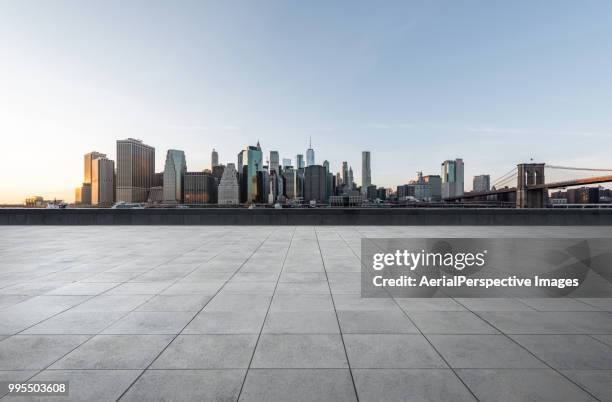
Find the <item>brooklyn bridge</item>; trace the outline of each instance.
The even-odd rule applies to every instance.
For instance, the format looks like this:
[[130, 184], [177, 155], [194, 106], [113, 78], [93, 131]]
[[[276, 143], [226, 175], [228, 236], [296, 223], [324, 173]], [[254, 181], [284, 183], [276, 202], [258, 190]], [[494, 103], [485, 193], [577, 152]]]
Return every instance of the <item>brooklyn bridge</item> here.
[[[479, 201], [488, 201], [509, 202], [515, 200], [517, 208], [545, 208], [548, 195], [548, 190], [612, 182], [612, 169], [594, 168], [584, 168], [550, 165], [543, 163], [521, 163], [492, 183], [492, 190], [482, 192], [468, 192], [458, 196], [445, 198], [446, 202]], [[576, 178], [565, 178], [558, 180], [546, 181], [547, 171], [549, 176], [557, 176], [561, 173], [564, 176], [572, 175], [581, 176]], [[607, 171], [608, 175], [601, 175]]]

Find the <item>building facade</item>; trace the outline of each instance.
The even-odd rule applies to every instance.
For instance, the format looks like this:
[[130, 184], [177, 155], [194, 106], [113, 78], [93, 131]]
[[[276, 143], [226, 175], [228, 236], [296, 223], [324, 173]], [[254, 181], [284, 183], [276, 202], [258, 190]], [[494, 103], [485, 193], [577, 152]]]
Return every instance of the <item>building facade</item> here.
[[187, 170], [184, 151], [171, 149], [167, 151], [167, 152], [164, 170], [163, 183], [164, 203], [175, 204], [182, 203], [184, 174], [185, 174]]
[[213, 148], [211, 156], [211, 171], [213, 171], [215, 167], [219, 165], [219, 161], [218, 152]]
[[328, 182], [326, 169], [320, 165], [312, 165], [306, 167], [304, 173], [304, 202], [316, 201], [318, 203], [328, 203], [329, 196], [328, 191]]
[[218, 203], [222, 205], [236, 205], [240, 203], [239, 196], [239, 186], [238, 181], [237, 172], [233, 163], [228, 163], [223, 172], [223, 175], [220, 181], [218, 188]]
[[444, 161], [441, 166], [441, 186], [442, 198], [454, 197], [463, 195], [464, 191], [464, 164], [462, 159], [458, 158], [457, 159]]
[[310, 138], [309, 147], [306, 152], [306, 166], [310, 166], [315, 165], [315, 153], [313, 148], [312, 147], [311, 140]]
[[371, 184], [371, 156], [369, 151], [363, 151], [362, 154], [362, 191], [365, 193], [367, 189]]
[[140, 140], [129, 138], [127, 140], [117, 140], [117, 165], [116, 198], [119, 201], [132, 202], [143, 202], [147, 201], [149, 190], [153, 180], [155, 164], [155, 148], [145, 144]]
[[488, 175], [479, 175], [473, 177], [473, 191], [476, 192], [485, 192], [490, 190], [490, 176]]
[[217, 204], [217, 181], [212, 174], [205, 172], [185, 172], [184, 177], [184, 187], [183, 200], [184, 204]]
[[258, 172], [263, 171], [263, 156], [259, 141], [256, 146], [249, 146], [244, 150], [242, 152], [239, 160], [242, 164], [240, 167], [241, 181], [242, 191], [244, 195], [243, 200], [246, 203], [257, 203], [260, 197], [258, 191]]
[[270, 173], [273, 171], [280, 173], [279, 156], [279, 152], [277, 151], [270, 151], [270, 159], [269, 163], [270, 163], [269, 167]]
[[92, 165], [91, 178], [91, 205], [107, 207], [112, 205], [114, 202], [114, 182], [115, 170], [114, 161], [108, 159], [104, 157], [93, 159]]

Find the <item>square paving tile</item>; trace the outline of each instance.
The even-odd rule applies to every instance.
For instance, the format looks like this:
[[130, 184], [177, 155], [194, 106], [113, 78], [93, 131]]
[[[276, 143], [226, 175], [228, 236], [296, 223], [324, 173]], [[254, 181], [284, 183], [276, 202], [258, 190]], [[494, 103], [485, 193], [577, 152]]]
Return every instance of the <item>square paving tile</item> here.
[[344, 334], [344, 340], [351, 367], [354, 368], [447, 368], [445, 363], [422, 335], [372, 334]]
[[274, 401], [319, 401], [323, 402], [334, 401], [357, 401], [349, 370], [345, 369], [252, 369], [248, 372], [241, 396], [240, 401], [259, 401], [263, 402]]
[[354, 369], [353, 374], [360, 401], [457, 401], [476, 401], [468, 389], [462, 384], [454, 373], [449, 369]]
[[34, 377], [31, 381], [69, 381], [69, 396], [37, 397], [30, 396], [26, 397], [10, 397], [10, 401], [89, 401], [116, 400], [129, 386], [136, 378], [140, 374], [141, 370], [45, 370]]
[[453, 368], [546, 368], [545, 364], [540, 361], [525, 349], [503, 335], [428, 335], [427, 337], [436, 349]]
[[49, 368], [52, 369], [145, 369], [172, 339], [173, 335], [97, 335], [68, 354]]
[[16, 335], [0, 341], [0, 370], [28, 370], [43, 369], [75, 348], [88, 339], [90, 337], [83, 335]]
[[188, 295], [160, 295], [154, 296], [140, 306], [135, 310], [140, 311], [178, 312], [200, 311], [211, 298], [212, 296], [195, 294], [190, 294]]
[[187, 324], [191, 320], [195, 313], [191, 312], [132, 312], [127, 315], [103, 331], [106, 334], [178, 334]]
[[293, 312], [273, 311], [269, 313], [263, 328], [263, 333], [288, 334], [294, 333], [299, 334], [304, 334], [308, 333], [317, 334], [339, 334], [339, 328], [335, 311], [305, 311]]
[[338, 316], [343, 333], [393, 333], [391, 334], [411, 333], [415, 334], [420, 332], [402, 311], [398, 310], [380, 311], [369, 311], [347, 310], [345, 311], [338, 311]]
[[215, 369], [248, 368], [258, 336], [254, 335], [179, 335], [163, 352], [155, 361], [151, 367], [155, 369]]
[[256, 349], [251, 367], [256, 368], [347, 368], [348, 366], [340, 335], [288, 335], [262, 334]]
[[585, 335], [512, 335], [512, 338], [553, 367], [559, 369], [612, 369], [612, 347], [604, 344], [595, 339]]
[[97, 312], [93, 314], [89, 312], [78, 312], [66, 311], [50, 318], [24, 331], [23, 334], [96, 334], [98, 333], [122, 317], [126, 313], [120, 312]]
[[438, 311], [418, 312], [412, 311], [407, 313], [413, 321], [416, 326], [425, 334], [493, 334], [500, 332], [471, 312], [456, 312]]
[[568, 401], [577, 402], [586, 401], [590, 402], [596, 400], [587, 393], [555, 371], [547, 369], [461, 369], [456, 372], [472, 391], [480, 401], [499, 402], [497, 401], [518, 402], [547, 401]]
[[128, 312], [133, 310], [144, 303], [152, 297], [151, 295], [98, 295], [69, 310], [73, 312]]
[[237, 401], [246, 370], [147, 370], [128, 391], [121, 400], [130, 401], [211, 401]]
[[262, 308], [261, 310], [235, 312], [231, 311], [209, 311], [205, 310], [196, 315], [183, 332], [185, 334], [257, 334], [261, 331], [266, 313]]
[[612, 401], [612, 370], [563, 370], [562, 373], [602, 401], [608, 402]]

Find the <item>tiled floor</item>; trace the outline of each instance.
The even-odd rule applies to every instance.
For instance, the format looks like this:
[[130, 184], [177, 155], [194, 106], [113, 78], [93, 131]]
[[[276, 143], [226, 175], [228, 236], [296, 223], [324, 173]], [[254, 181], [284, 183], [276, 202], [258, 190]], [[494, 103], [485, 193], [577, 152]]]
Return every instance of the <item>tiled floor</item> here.
[[[609, 228], [467, 227], [137, 227], [0, 227], [0, 380], [70, 380], [70, 400], [250, 400], [271, 401], [306, 400], [511, 401], [612, 400], [612, 299], [364, 299], [360, 297], [360, 238], [365, 237], [473, 237], [612, 236]], [[66, 397], [45, 397], [40, 400], [62, 400]]]

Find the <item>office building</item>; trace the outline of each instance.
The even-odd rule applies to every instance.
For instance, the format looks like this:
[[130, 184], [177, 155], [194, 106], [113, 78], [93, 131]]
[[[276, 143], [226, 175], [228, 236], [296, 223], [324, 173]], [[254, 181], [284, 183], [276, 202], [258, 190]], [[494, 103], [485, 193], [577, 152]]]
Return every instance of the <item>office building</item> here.
[[[84, 155], [84, 177], [83, 184], [87, 184], [91, 185], [92, 181], [92, 170], [95, 159], [100, 158], [106, 158], [106, 154], [101, 153], [96, 151], [93, 151]], [[90, 196], [90, 192], [81, 192], [81, 199], [80, 203], [86, 205], [91, 205], [91, 201]]]
[[284, 169], [283, 173], [284, 185], [284, 193], [287, 199], [296, 199], [302, 197], [301, 188], [300, 175], [298, 174], [298, 170], [293, 168], [292, 166], [289, 166]]
[[164, 202], [170, 204], [182, 203], [183, 189], [183, 177], [187, 169], [184, 151], [171, 149], [167, 151], [167, 152], [164, 170], [163, 182], [164, 196]]
[[184, 204], [217, 204], [217, 180], [209, 172], [185, 172], [183, 176], [184, 180], [184, 191], [183, 196]]
[[428, 175], [423, 177], [424, 182], [429, 185], [429, 201], [434, 202], [441, 202], [441, 177], [438, 175]]
[[114, 202], [114, 182], [115, 170], [114, 161], [110, 160], [105, 157], [99, 157], [92, 160], [91, 177], [91, 205], [98, 206], [111, 206]]
[[316, 201], [318, 203], [327, 203], [329, 196], [327, 189], [328, 188], [327, 171], [322, 165], [310, 165], [305, 168], [304, 175], [304, 202]]
[[311, 138], [310, 137], [309, 146], [309, 147], [306, 152], [306, 162], [307, 166], [311, 166], [315, 164], [315, 154], [313, 149], [312, 148]]
[[345, 161], [343, 161], [342, 164], [342, 186], [348, 190], [349, 185], [348, 168], [348, 163]]
[[490, 176], [488, 175], [479, 175], [473, 177], [473, 191], [476, 192], [485, 192], [490, 190]]
[[462, 159], [459, 158], [454, 160], [447, 160], [442, 163], [441, 168], [441, 181], [442, 197], [443, 199], [451, 197], [461, 196], [464, 192], [464, 164]]
[[348, 172], [348, 186], [347, 190], [349, 191], [353, 190], [354, 186], [354, 183], [352, 166], [350, 166]]
[[154, 174], [155, 162], [155, 148], [145, 144], [140, 140], [129, 138], [127, 140], [117, 140], [117, 164], [116, 197], [117, 201], [134, 202], [145, 202], [148, 197], [148, 193], [151, 186]]
[[366, 192], [368, 187], [372, 184], [371, 181], [371, 156], [369, 151], [363, 151], [362, 154], [362, 192]]
[[377, 199], [378, 197], [378, 191], [376, 186], [374, 185], [369, 185], [366, 189], [364, 193], [364, 196], [365, 194], [367, 200], [373, 201]]
[[222, 205], [235, 205], [239, 204], [239, 191], [238, 177], [237, 172], [233, 163], [228, 163], [223, 172], [223, 175], [220, 181], [218, 188], [218, 203]]
[[260, 198], [258, 191], [258, 175], [257, 173], [263, 170], [263, 156], [259, 141], [256, 146], [249, 146], [241, 152], [241, 156], [239, 156], [239, 162], [243, 164], [240, 167], [240, 171], [242, 202], [249, 203], [256, 203]]
[[290, 158], [283, 158], [282, 161], [283, 168], [286, 168], [292, 166], [292, 162]]
[[279, 164], [279, 152], [277, 151], [270, 151], [269, 169], [271, 173], [273, 171], [280, 173]]
[[297, 154], [296, 157], [296, 168], [298, 169], [303, 168], [305, 167], [304, 162], [304, 156], [301, 154]]
[[211, 171], [214, 171], [214, 168], [219, 165], [219, 161], [218, 152], [213, 148], [211, 156]]

